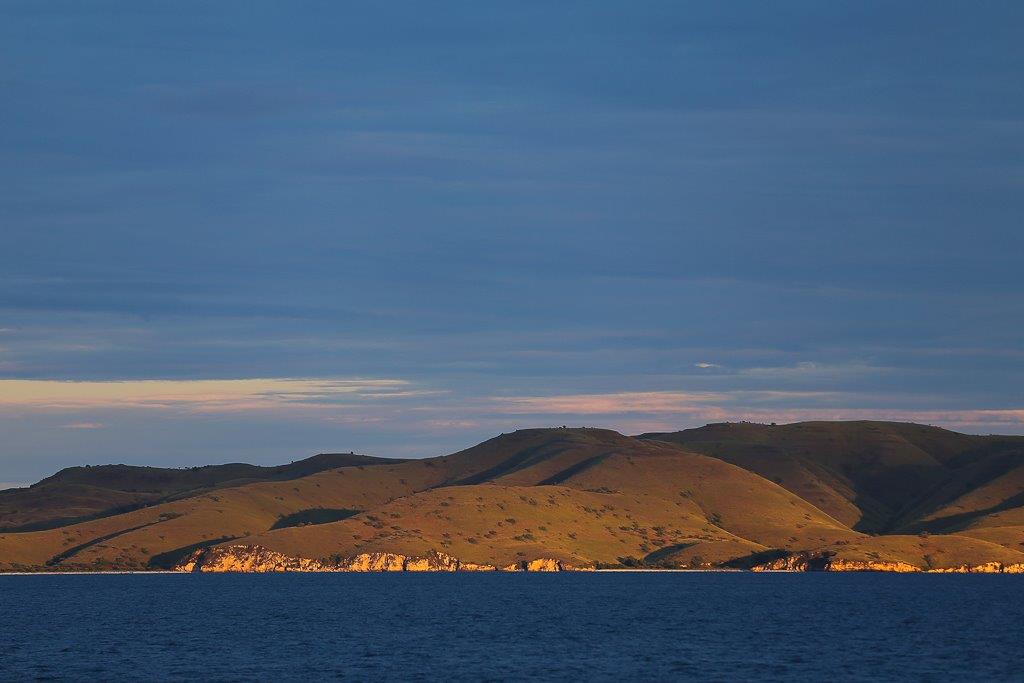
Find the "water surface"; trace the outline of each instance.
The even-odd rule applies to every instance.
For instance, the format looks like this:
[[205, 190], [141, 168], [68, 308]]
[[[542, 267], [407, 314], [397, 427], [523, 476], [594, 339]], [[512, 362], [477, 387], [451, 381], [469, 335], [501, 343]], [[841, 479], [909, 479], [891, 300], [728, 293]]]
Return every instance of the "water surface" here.
[[82, 575], [0, 576], [0, 679], [187, 680], [443, 679], [611, 679], [910, 680], [1023, 680], [1024, 576], [946, 575], [687, 573], [604, 573], [588, 574], [503, 574]]

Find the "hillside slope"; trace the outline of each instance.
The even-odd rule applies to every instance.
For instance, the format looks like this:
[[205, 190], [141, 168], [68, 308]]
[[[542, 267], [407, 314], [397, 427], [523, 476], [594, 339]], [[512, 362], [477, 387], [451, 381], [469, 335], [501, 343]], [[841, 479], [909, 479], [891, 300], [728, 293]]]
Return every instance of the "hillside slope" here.
[[702, 453], [740, 466], [775, 482], [857, 530], [873, 533], [907, 533], [951, 531], [969, 526], [971, 519], [995, 510], [1020, 506], [1014, 496], [1024, 493], [1024, 437], [993, 437], [966, 435], [924, 425], [882, 422], [808, 422], [777, 426], [742, 423], [722, 423], [678, 432], [643, 434], [640, 439], [672, 443], [690, 451]]
[[545, 557], [576, 566], [609, 565], [692, 567], [726, 566], [749, 567], [801, 554], [862, 565], [935, 569], [995, 563], [1002, 565], [1024, 564], [1024, 531], [1022, 439], [967, 436], [923, 426], [886, 423], [806, 423], [779, 427], [737, 424], [632, 438], [604, 429], [533, 429], [504, 434], [453, 455], [409, 461], [361, 460], [280, 481], [222, 481], [220, 487], [180, 491], [146, 507], [45, 530], [0, 533], [0, 568], [48, 569], [169, 568], [200, 549], [216, 546], [262, 547], [283, 556], [324, 560], [377, 552], [419, 556], [437, 550], [470, 563], [500, 566]]
[[324, 470], [348, 466], [373, 464], [383, 460], [369, 456], [352, 454], [321, 454], [285, 465], [266, 467], [237, 463], [178, 469], [119, 465], [88, 466], [67, 468], [27, 488], [0, 490], [0, 532], [37, 530], [64, 526], [94, 518], [125, 512], [186, 494], [258, 481], [279, 481], [299, 478]]

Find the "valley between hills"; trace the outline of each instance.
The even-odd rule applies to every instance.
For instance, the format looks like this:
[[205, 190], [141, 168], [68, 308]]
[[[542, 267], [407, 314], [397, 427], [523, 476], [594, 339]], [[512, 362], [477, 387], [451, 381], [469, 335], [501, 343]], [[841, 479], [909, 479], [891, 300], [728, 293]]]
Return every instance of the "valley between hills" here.
[[347, 454], [323, 454], [276, 468], [234, 464], [182, 469], [108, 465], [68, 468], [30, 487], [0, 491], [0, 571], [100, 571], [125, 570], [234, 571], [545, 571], [619, 568], [1024, 573], [1024, 437], [969, 435], [917, 424], [860, 421], [772, 425], [724, 423], [676, 432], [628, 436], [596, 427], [528, 429], [502, 435], [448, 456], [402, 460]]

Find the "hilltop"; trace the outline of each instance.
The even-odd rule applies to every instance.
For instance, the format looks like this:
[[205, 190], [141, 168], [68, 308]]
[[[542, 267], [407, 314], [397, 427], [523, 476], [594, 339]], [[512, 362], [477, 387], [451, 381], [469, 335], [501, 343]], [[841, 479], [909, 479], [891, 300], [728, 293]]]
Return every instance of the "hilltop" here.
[[411, 562], [394, 558], [448, 557], [447, 566], [524, 566], [541, 557], [551, 566], [593, 567], [634, 566], [685, 568], [862, 568], [917, 570], [1024, 567], [1024, 438], [971, 436], [920, 425], [879, 422], [812, 422], [788, 425], [714, 424], [697, 429], [629, 437], [610, 430], [587, 428], [528, 429], [502, 435], [452, 455], [413, 460], [323, 455], [277, 468], [230, 465], [184, 470], [106, 466], [66, 470], [29, 488], [0, 494], [0, 568], [49, 570], [172, 568], [215, 552], [221, 567], [255, 567], [252, 557], [275, 557], [271, 568], [356, 566]]

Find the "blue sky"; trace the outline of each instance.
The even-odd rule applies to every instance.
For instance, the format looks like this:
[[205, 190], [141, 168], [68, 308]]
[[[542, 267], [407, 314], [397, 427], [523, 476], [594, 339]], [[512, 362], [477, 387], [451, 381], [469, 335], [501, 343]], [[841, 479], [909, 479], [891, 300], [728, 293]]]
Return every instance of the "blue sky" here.
[[105, 462], [176, 465], [229, 461], [282, 462], [327, 449], [416, 457], [451, 451], [518, 426], [589, 423], [634, 432], [730, 419], [881, 418], [916, 420], [976, 432], [1024, 433], [1024, 190], [1024, 47], [1019, 39], [1024, 10], [1015, 2], [592, 3], [77, 3], [7, 1], [0, 11], [0, 482], [30, 482], [66, 465]]

